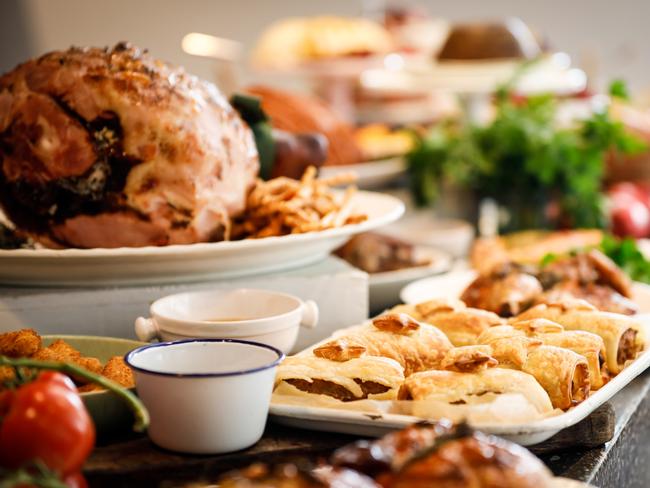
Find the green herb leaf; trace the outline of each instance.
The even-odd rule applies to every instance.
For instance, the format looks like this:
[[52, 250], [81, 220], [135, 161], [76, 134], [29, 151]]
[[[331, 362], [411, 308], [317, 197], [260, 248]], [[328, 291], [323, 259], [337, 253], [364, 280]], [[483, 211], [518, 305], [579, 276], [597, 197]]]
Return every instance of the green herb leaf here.
[[639, 249], [635, 240], [629, 237], [621, 240], [615, 237], [607, 235], [603, 239], [600, 245], [601, 250], [629, 275], [632, 280], [638, 281], [646, 283], [650, 283], [650, 262]]
[[[599, 113], [568, 128], [558, 126], [556, 120], [557, 102], [553, 96], [544, 95], [516, 99], [503, 87], [496, 99], [496, 116], [488, 126], [459, 125], [451, 122], [444, 123], [417, 139], [415, 147], [407, 157], [410, 171], [412, 191], [418, 204], [427, 205], [436, 199], [441, 183], [449, 183], [473, 190], [483, 197], [490, 197], [517, 210], [528, 205], [530, 215], [519, 223], [523, 227], [548, 227], [568, 224], [575, 227], [602, 227], [606, 224], [601, 189], [604, 176], [605, 156], [613, 149], [627, 154], [646, 150], [646, 145], [638, 138], [628, 133], [622, 123], [612, 120], [607, 112]], [[562, 220], [550, 221], [543, 215], [543, 209], [550, 201], [557, 201], [560, 207]], [[614, 88], [619, 94], [624, 93], [622, 83], [617, 83]], [[535, 207], [543, 217], [537, 218], [532, 213]]]
[[628, 90], [627, 85], [624, 80], [617, 79], [612, 81], [609, 87], [609, 92], [610, 96], [618, 98], [625, 100], [629, 100], [629, 94]]

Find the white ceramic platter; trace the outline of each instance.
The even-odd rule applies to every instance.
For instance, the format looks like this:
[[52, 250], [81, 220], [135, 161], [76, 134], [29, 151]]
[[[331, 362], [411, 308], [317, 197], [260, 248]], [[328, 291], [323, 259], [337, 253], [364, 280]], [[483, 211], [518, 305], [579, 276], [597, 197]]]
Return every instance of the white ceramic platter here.
[[[391, 91], [401, 93], [425, 93], [432, 90], [444, 90], [456, 93], [479, 94], [491, 93], [500, 85], [509, 81], [517, 72], [521, 64], [517, 61], [448, 61], [418, 65], [412, 64], [401, 70], [373, 69], [366, 71], [360, 80], [365, 90], [380, 92]], [[564, 53], [556, 53], [533, 64], [521, 73], [516, 85], [517, 92], [524, 94], [535, 94], [549, 92], [560, 94], [572, 94], [582, 91], [586, 85], [586, 74], [581, 70], [570, 67], [570, 61]]]
[[[422, 419], [412, 416], [362, 412], [329, 408], [290, 405], [277, 403], [271, 403], [270, 414], [275, 421], [290, 426], [315, 430], [335, 432], [364, 436], [381, 436], [393, 430], [403, 428]], [[478, 424], [473, 426], [487, 433], [501, 436], [524, 446], [529, 446], [545, 441], [562, 430], [578, 423], [604, 403], [650, 366], [650, 350], [647, 350], [612, 380], [599, 390], [593, 393], [588, 399], [577, 406], [561, 414], [540, 420], [518, 424]], [[644, 322], [648, 327], [647, 318]]]
[[[476, 272], [471, 270], [461, 270], [442, 275], [426, 278], [413, 282], [405, 287], [400, 293], [400, 297], [403, 302], [409, 304], [413, 304], [437, 298], [458, 298], [464, 290], [476, 277]], [[640, 314], [650, 314], [650, 286], [636, 281], [633, 285], [633, 299], [638, 305]]]
[[338, 165], [321, 167], [320, 172], [321, 177], [326, 178], [338, 175], [342, 173], [348, 173], [352, 172], [356, 173], [358, 177], [356, 183], [360, 188], [369, 189], [381, 187], [401, 176], [406, 173], [406, 160], [402, 157], [395, 157], [371, 161], [348, 165]]
[[[646, 349], [638, 358], [607, 384], [579, 405], [559, 415], [524, 423], [499, 424], [493, 423], [472, 425], [484, 432], [500, 436], [525, 446], [533, 445], [545, 441], [562, 430], [578, 423], [607, 401], [650, 366], [650, 349]], [[371, 413], [340, 409], [272, 403], [270, 412], [274, 420], [283, 424], [308, 429], [338, 432], [364, 436], [380, 436], [392, 430], [403, 428], [423, 419], [411, 416], [393, 414]], [[475, 276], [475, 271], [455, 271], [450, 273], [417, 281], [406, 287], [401, 294], [402, 300], [407, 303], [414, 303], [438, 297], [450, 297], [457, 298], [465, 287]], [[650, 304], [650, 286], [635, 283], [635, 299], [640, 305], [642, 314], [635, 317], [650, 331], [650, 314], [647, 309]]]
[[368, 219], [364, 222], [324, 231], [248, 240], [157, 247], [103, 249], [27, 250], [0, 250], [0, 284], [13, 284], [37, 286], [101, 286], [189, 282], [210, 279], [222, 279], [290, 269], [312, 263], [322, 259], [353, 235], [380, 227], [398, 219], [404, 213], [404, 204], [398, 199], [384, 194], [368, 192], [359, 192], [355, 195], [354, 210], [368, 215]]
[[391, 271], [369, 274], [369, 302], [371, 312], [377, 312], [397, 304], [400, 299], [399, 295], [402, 288], [409, 283], [431, 275], [435, 275], [449, 271], [453, 263], [453, 258], [447, 253], [430, 246], [416, 245], [414, 251], [417, 259], [430, 261], [428, 265], [407, 268]]

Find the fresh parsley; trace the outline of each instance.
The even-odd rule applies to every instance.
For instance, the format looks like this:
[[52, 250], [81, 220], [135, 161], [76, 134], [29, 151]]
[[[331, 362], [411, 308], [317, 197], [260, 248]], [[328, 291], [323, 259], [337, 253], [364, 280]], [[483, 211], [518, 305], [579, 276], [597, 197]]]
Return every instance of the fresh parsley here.
[[625, 271], [632, 280], [638, 281], [646, 283], [650, 283], [650, 262], [639, 249], [635, 240], [631, 238], [619, 239], [615, 237], [607, 235], [603, 239], [600, 245], [601, 250], [615, 262], [620, 267]]
[[[478, 197], [490, 197], [517, 210], [528, 207], [539, 215], [551, 201], [559, 205], [559, 215], [549, 220], [532, 216], [519, 222], [519, 228], [550, 228], [569, 225], [575, 227], [603, 227], [606, 222], [604, 215], [602, 187], [606, 154], [613, 149], [625, 153], [636, 153], [646, 148], [641, 141], [627, 132], [621, 122], [612, 120], [607, 112], [596, 113], [586, 120], [577, 122], [571, 127], [559, 127], [556, 123], [557, 99], [549, 95], [535, 96], [523, 99], [514, 97], [507, 89], [498, 92], [496, 99], [496, 118], [487, 126], [447, 122], [436, 126], [424, 135], [416, 135], [416, 145], [408, 157], [412, 191], [418, 204], [425, 205], [434, 201], [444, 181], [473, 190]], [[612, 85], [612, 92], [619, 96], [627, 96], [625, 85], [618, 81]]]

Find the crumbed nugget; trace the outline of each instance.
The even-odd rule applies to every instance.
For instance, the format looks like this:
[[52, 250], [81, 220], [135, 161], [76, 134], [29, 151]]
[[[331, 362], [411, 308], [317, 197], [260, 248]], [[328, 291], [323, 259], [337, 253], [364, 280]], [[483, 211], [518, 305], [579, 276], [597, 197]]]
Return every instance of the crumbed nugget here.
[[83, 356], [73, 360], [74, 363], [94, 373], [101, 374], [102, 370], [102, 365], [98, 358], [90, 357], [83, 357]]
[[34, 329], [21, 329], [21, 330], [0, 334], [0, 355], [3, 355], [16, 358], [21, 357], [27, 357], [31, 356], [39, 350], [42, 346], [42, 339]]
[[72, 362], [77, 358], [81, 357], [81, 353], [61, 339], [57, 339], [45, 348], [38, 350], [33, 356], [34, 359], [53, 361]]
[[[47, 347], [39, 350], [32, 357], [39, 360], [64, 362], [76, 364], [94, 373], [100, 374], [102, 369], [101, 363], [97, 358], [81, 356], [81, 353], [59, 338]], [[87, 381], [82, 378], [74, 378], [77, 383], [85, 384]]]
[[130, 367], [126, 364], [121, 356], [112, 356], [104, 367], [101, 374], [105, 377], [127, 388], [131, 388], [135, 386], [135, 381], [133, 373]]
[[15, 376], [15, 371], [13, 367], [7, 366], [4, 366], [0, 367], [0, 389], [1, 391], [5, 382], [14, 380]]

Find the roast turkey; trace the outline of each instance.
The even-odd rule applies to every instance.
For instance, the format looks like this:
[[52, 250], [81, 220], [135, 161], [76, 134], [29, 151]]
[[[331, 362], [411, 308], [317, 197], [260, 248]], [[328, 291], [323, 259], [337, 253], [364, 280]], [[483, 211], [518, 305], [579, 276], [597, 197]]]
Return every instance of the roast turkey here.
[[215, 86], [151, 57], [146, 52], [126, 43], [120, 43], [111, 49], [77, 48], [50, 53], [20, 65], [0, 78], [0, 206], [19, 230], [47, 246], [85, 248], [181, 244], [219, 240], [227, 236], [231, 219], [244, 210], [246, 194], [255, 181], [259, 164], [252, 132]]

